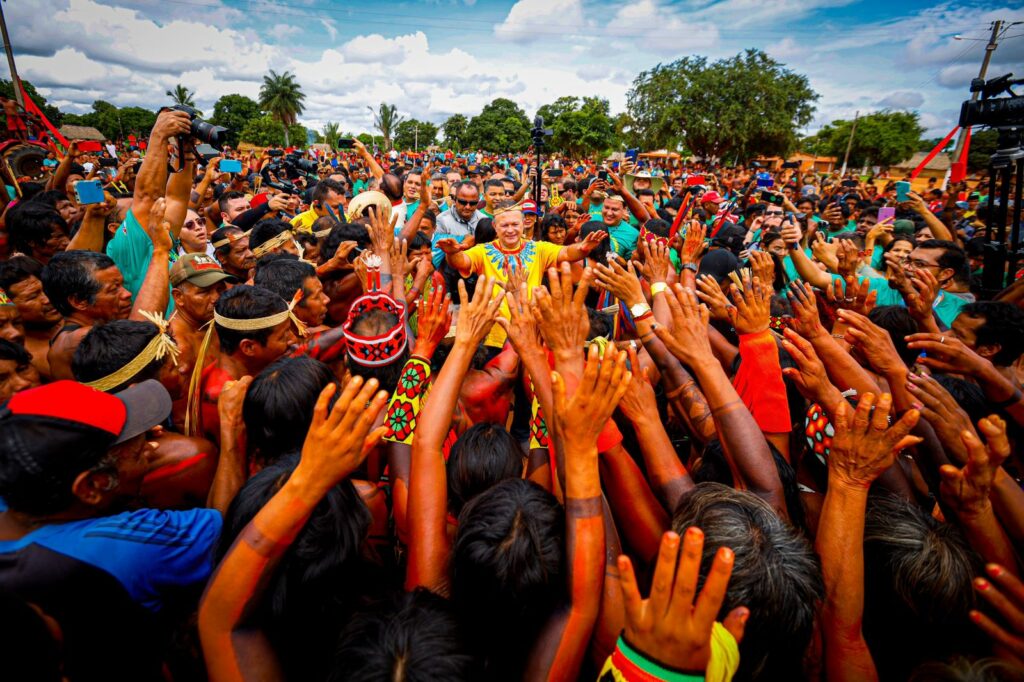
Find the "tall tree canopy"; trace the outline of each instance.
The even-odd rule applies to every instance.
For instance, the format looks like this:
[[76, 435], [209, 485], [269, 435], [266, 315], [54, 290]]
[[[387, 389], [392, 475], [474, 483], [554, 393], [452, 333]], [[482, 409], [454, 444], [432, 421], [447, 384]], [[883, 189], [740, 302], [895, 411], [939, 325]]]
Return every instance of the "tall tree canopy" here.
[[216, 125], [225, 127], [229, 130], [227, 137], [229, 144], [236, 147], [241, 138], [241, 134], [250, 121], [262, 116], [259, 104], [254, 100], [241, 94], [230, 94], [221, 96], [215, 103], [210, 121]]
[[471, 119], [467, 127], [467, 137], [466, 146], [496, 152], [516, 152], [525, 150], [531, 143], [530, 131], [531, 125], [524, 111], [513, 101], [503, 98], [497, 98], [488, 103], [479, 114]]
[[384, 150], [390, 150], [393, 143], [393, 137], [403, 117], [398, 114], [396, 106], [381, 102], [376, 112], [371, 107], [367, 107], [373, 115], [374, 119], [374, 127], [380, 132], [384, 139]]
[[[287, 72], [280, 74], [271, 69], [268, 75], [264, 75], [259, 97], [259, 104], [264, 111], [268, 112], [281, 123], [284, 133], [284, 143], [286, 147], [290, 144], [289, 135], [289, 127], [296, 124], [298, 115], [302, 113], [304, 109], [303, 101], [305, 96], [295, 78], [294, 74]], [[298, 141], [301, 144], [305, 142], [304, 138]]]
[[685, 57], [666, 65], [661, 64], [637, 76], [627, 96], [630, 129], [637, 141], [649, 148], [685, 146], [698, 156], [719, 158], [729, 162], [765, 155], [784, 155], [796, 147], [798, 129], [810, 122], [818, 95], [811, 89], [806, 77], [789, 70], [760, 50], [749, 49], [739, 55], [709, 63], [705, 57]]
[[[888, 166], [910, 158], [922, 145], [921, 136], [924, 131], [916, 112], [884, 110], [858, 118], [849, 157], [849, 166], [877, 165]], [[837, 120], [824, 126], [813, 136], [806, 141], [805, 147], [809, 152], [833, 156], [842, 159], [845, 153], [853, 124], [853, 120]]]
[[420, 150], [436, 142], [438, 127], [430, 122], [420, 121], [416, 119], [407, 119], [398, 124], [395, 134], [395, 146], [399, 149], [414, 149], [417, 145]]
[[556, 148], [574, 155], [584, 155], [603, 151], [612, 147], [616, 141], [615, 123], [610, 115], [610, 108], [607, 100], [595, 97], [560, 97], [555, 102], [541, 106], [537, 113], [544, 118], [545, 126], [551, 128], [552, 132], [551, 144]]
[[467, 136], [468, 119], [463, 114], [454, 114], [447, 119], [443, 125], [444, 135], [444, 144], [448, 147], [456, 150], [460, 150], [464, 147]]

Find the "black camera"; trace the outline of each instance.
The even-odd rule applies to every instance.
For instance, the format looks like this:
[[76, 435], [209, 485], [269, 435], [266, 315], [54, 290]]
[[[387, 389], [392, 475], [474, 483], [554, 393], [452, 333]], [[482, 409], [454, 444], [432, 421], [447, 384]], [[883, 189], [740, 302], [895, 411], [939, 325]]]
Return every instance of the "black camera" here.
[[299, 153], [293, 152], [286, 156], [284, 162], [286, 166], [289, 166], [301, 173], [310, 174], [316, 174], [319, 166], [317, 162], [312, 160], [303, 158]]
[[99, 165], [102, 167], [118, 167], [118, 160], [114, 158], [106, 157], [101, 157], [99, 160]]
[[[1024, 83], [1024, 79], [1012, 79], [1012, 73], [987, 81], [981, 79], [972, 79], [970, 90], [974, 93], [981, 93], [980, 100], [963, 102], [958, 123], [962, 127], [975, 126], [1004, 127], [1024, 125], [1024, 96], [1018, 96], [1011, 90], [1012, 86]], [[1009, 93], [1009, 97], [997, 98], [1004, 92]]]
[[284, 156], [284, 151], [281, 149], [268, 149], [266, 152], [269, 157], [274, 158], [280, 157]]
[[193, 108], [186, 105], [176, 105], [168, 109], [184, 112], [188, 114], [191, 120], [191, 125], [190, 136], [219, 150], [223, 148], [223, 146], [227, 141], [228, 128], [215, 125], [198, 117], [198, 112]]

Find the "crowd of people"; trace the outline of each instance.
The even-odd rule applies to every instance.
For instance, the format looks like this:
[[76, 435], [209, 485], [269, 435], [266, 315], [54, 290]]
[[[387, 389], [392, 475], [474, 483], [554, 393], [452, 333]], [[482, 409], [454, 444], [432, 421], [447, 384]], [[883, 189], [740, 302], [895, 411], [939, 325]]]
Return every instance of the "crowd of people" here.
[[[144, 148], [82, 153], [74, 142], [36, 178], [20, 178], [3, 215], [0, 269], [0, 592], [5, 680], [698, 680], [1024, 680], [1024, 492], [1016, 446], [1024, 424], [1024, 280], [1000, 272], [1001, 292], [981, 286], [995, 215], [984, 182], [908, 191], [895, 180], [799, 170], [475, 152], [374, 153], [359, 142], [328, 155], [299, 149], [200, 153], [186, 112], [161, 111]], [[104, 199], [86, 204], [80, 183], [100, 180]]]

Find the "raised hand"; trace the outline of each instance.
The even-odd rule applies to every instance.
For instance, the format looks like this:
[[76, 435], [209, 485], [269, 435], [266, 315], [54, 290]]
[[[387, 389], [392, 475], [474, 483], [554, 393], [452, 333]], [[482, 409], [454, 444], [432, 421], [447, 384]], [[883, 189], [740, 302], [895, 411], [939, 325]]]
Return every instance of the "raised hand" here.
[[922, 416], [930, 423], [943, 443], [946, 452], [956, 461], [965, 462], [969, 454], [968, 449], [962, 443], [962, 433], [969, 432], [977, 437], [969, 417], [944, 387], [932, 377], [922, 374], [910, 373], [906, 387], [913, 397], [919, 403]]
[[384, 219], [383, 214], [375, 207], [369, 207], [369, 232], [374, 253], [382, 258], [388, 258], [392, 244], [394, 240], [394, 231], [393, 226], [398, 214], [393, 214], [390, 223]]
[[717, 280], [711, 275], [705, 274], [698, 277], [696, 281], [698, 299], [708, 307], [712, 320], [731, 321], [728, 310], [732, 305], [721, 288]]
[[293, 475], [322, 484], [326, 488], [330, 488], [353, 473], [384, 434], [385, 426], [369, 432], [377, 416], [387, 403], [388, 395], [385, 391], [377, 391], [379, 382], [372, 378], [364, 383], [362, 377], [354, 376], [345, 386], [333, 407], [328, 407], [337, 390], [336, 384], [330, 383], [322, 391], [314, 408], [312, 422], [303, 445], [300, 461]]
[[769, 253], [761, 251], [751, 251], [749, 254], [750, 265], [753, 275], [760, 280], [763, 286], [773, 287], [775, 279], [775, 261]]
[[170, 232], [171, 228], [170, 223], [165, 219], [166, 201], [164, 197], [159, 197], [153, 204], [150, 210], [149, 218], [146, 228], [146, 232], [153, 244], [154, 250], [169, 253], [173, 245]]
[[654, 390], [648, 378], [647, 368], [641, 368], [638, 356], [634, 346], [630, 345], [627, 352], [633, 378], [619, 403], [619, 409], [631, 422], [657, 413], [657, 403]]
[[471, 301], [467, 295], [464, 280], [460, 279], [458, 283], [460, 298], [463, 303], [460, 309], [456, 327], [456, 335], [455, 342], [475, 346], [482, 342], [492, 327], [498, 314], [502, 298], [495, 289], [495, 280], [491, 277], [480, 277], [477, 282]]
[[531, 352], [541, 352], [542, 348], [539, 325], [529, 301], [529, 288], [524, 281], [517, 290], [510, 290], [505, 293], [505, 300], [510, 313], [508, 318], [499, 316], [496, 321], [505, 331], [520, 357]]
[[567, 399], [565, 381], [558, 372], [552, 372], [554, 407], [552, 427], [562, 442], [575, 447], [593, 447], [595, 456], [597, 439], [632, 380], [632, 375], [626, 367], [627, 354], [608, 346], [602, 359], [599, 354], [596, 344], [590, 346], [582, 377], [571, 399]]
[[548, 279], [550, 290], [540, 287], [534, 289], [534, 297], [531, 303], [535, 317], [539, 320], [541, 333], [547, 346], [555, 353], [561, 352], [575, 354], [580, 352], [589, 332], [589, 320], [585, 305], [585, 300], [593, 274], [589, 267], [584, 271], [584, 275], [574, 293], [570, 263], [563, 262], [559, 271], [551, 267], [548, 271]]
[[438, 240], [435, 245], [444, 253], [449, 255], [457, 253], [465, 249], [465, 247], [460, 242], [453, 238], [443, 238], [445, 239]]
[[894, 463], [899, 450], [920, 443], [920, 438], [908, 435], [918, 421], [920, 415], [916, 409], [909, 410], [891, 427], [888, 420], [892, 404], [891, 395], [884, 393], [877, 399], [873, 393], [864, 393], [859, 401], [855, 412], [845, 400], [840, 401], [833, 418], [835, 431], [829, 458], [829, 483], [867, 488]]
[[967, 347], [951, 333], [919, 333], [910, 335], [906, 337], [908, 348], [925, 352], [925, 356], [918, 358], [917, 362], [940, 372], [947, 373], [974, 375], [984, 370], [985, 366], [988, 361]]
[[998, 623], [989, 616], [978, 610], [970, 610], [970, 619], [992, 639], [996, 655], [1016, 666], [1024, 666], [1024, 584], [1002, 565], [990, 563], [986, 565], [986, 572], [991, 579], [979, 577], [974, 580], [975, 591], [1002, 617], [1002, 624]]
[[699, 304], [695, 292], [677, 284], [664, 293], [666, 301], [669, 305], [672, 321], [669, 328], [657, 324], [651, 328], [673, 355], [691, 367], [700, 362], [715, 362], [708, 335], [709, 312], [706, 306]]
[[790, 285], [787, 295], [793, 311], [792, 327], [804, 338], [811, 339], [827, 333], [821, 322], [815, 294], [810, 286], [800, 280], [795, 280]]
[[[620, 584], [625, 610], [625, 637], [631, 645], [647, 656], [661, 662], [667, 667], [683, 670], [704, 671], [710, 661], [712, 629], [725, 597], [735, 558], [732, 550], [724, 547], [718, 549], [699, 596], [697, 592], [704, 539], [703, 532], [691, 526], [685, 533], [680, 556], [680, 537], [673, 532], [665, 533], [662, 538], [649, 597], [642, 600], [630, 558], [624, 555], [619, 557]], [[745, 607], [738, 607], [728, 614], [722, 625], [740, 642], [749, 613]]]
[[797, 367], [784, 368], [782, 371], [785, 376], [793, 380], [802, 396], [810, 401], [818, 403], [827, 409], [832, 408], [842, 400], [841, 392], [829, 380], [826, 369], [811, 344], [792, 329], [786, 329], [781, 343]]
[[630, 262], [624, 268], [617, 259], [610, 261], [608, 265], [596, 263], [593, 270], [598, 285], [607, 290], [614, 296], [624, 302], [627, 306], [631, 306], [646, 302], [640, 282], [636, 275], [634, 264]]
[[417, 336], [413, 354], [429, 359], [450, 330], [452, 318], [451, 301], [443, 287], [438, 286], [433, 289], [429, 298], [424, 297], [418, 301], [417, 310]]
[[657, 240], [653, 241], [641, 240], [640, 248], [644, 254], [644, 260], [643, 264], [634, 263], [649, 283], [660, 282], [670, 284], [674, 282], [676, 275], [669, 256], [670, 250], [667, 245]]
[[837, 273], [845, 280], [851, 277], [856, 277], [856, 272], [859, 261], [859, 250], [852, 240], [846, 239], [838, 239], [835, 253], [837, 264]]
[[1010, 449], [1006, 434], [1006, 424], [996, 414], [979, 421], [978, 426], [986, 436], [986, 443], [982, 443], [973, 429], [960, 432], [960, 439], [968, 454], [966, 463], [962, 469], [949, 465], [944, 465], [938, 470], [941, 478], [940, 493], [945, 501], [952, 506], [960, 518], [975, 516], [991, 511], [990, 492], [998, 469], [1010, 454]]
[[219, 419], [222, 424], [232, 422], [238, 425], [244, 425], [242, 418], [242, 408], [246, 393], [253, 380], [252, 376], [244, 376], [237, 380], [225, 382], [217, 402], [217, 407]]
[[904, 371], [906, 368], [896, 349], [888, 332], [873, 323], [866, 317], [850, 310], [840, 309], [838, 313], [840, 321], [847, 325], [845, 339], [854, 346], [858, 347], [873, 369], [880, 374], [888, 377], [898, 372]]
[[772, 292], [770, 284], [764, 284], [756, 277], [752, 278], [745, 272], [742, 278], [742, 289], [733, 284], [730, 290], [734, 306], [728, 309], [728, 314], [737, 333], [741, 335], [759, 333], [768, 329], [770, 318], [770, 307]]
[[706, 234], [706, 226], [698, 220], [692, 220], [689, 225], [686, 234], [680, 253], [680, 260], [683, 265], [690, 264], [696, 264], [704, 248], [704, 242]]

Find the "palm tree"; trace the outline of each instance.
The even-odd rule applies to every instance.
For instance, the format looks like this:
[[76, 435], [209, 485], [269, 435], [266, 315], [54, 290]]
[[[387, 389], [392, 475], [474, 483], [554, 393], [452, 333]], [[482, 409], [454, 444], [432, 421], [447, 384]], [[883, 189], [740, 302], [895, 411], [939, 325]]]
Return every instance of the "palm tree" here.
[[269, 74], [264, 76], [259, 96], [259, 103], [262, 108], [279, 120], [284, 128], [285, 146], [290, 146], [288, 128], [296, 123], [298, 114], [302, 113], [304, 109], [303, 102], [305, 95], [296, 81], [294, 74], [287, 71], [278, 75], [274, 70], [270, 70]]
[[328, 121], [323, 128], [323, 134], [325, 143], [333, 149], [335, 148], [339, 137], [339, 124], [334, 122]]
[[385, 150], [390, 150], [392, 145], [392, 133], [396, 131], [398, 125], [404, 118], [398, 115], [396, 106], [387, 104], [382, 102], [379, 106], [379, 110], [375, 111], [368, 106], [374, 118], [374, 127], [381, 132], [384, 139]]
[[175, 86], [173, 90], [168, 90], [165, 92], [166, 96], [170, 97], [176, 105], [184, 105], [195, 108], [194, 96], [196, 94], [180, 83]]

